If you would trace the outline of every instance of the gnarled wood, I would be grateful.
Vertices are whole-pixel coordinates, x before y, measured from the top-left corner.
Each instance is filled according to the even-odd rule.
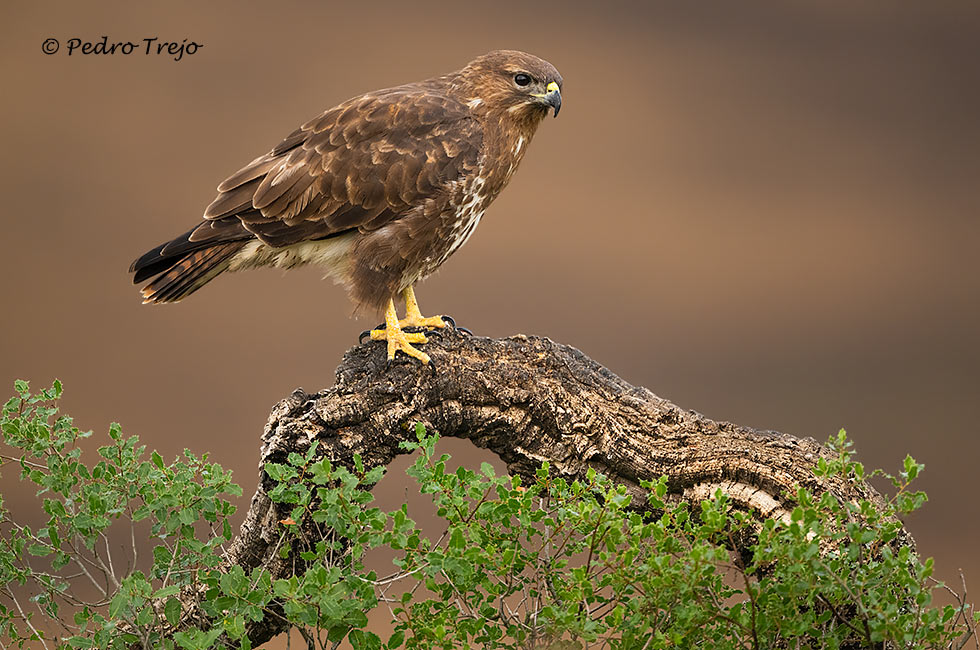
[[[791,496],[800,485],[819,493],[830,490],[842,500],[880,498],[868,484],[817,480],[812,471],[818,457],[827,451],[813,440],[711,420],[695,412],[682,409],[641,387],[632,386],[575,349],[541,338],[521,335],[501,340],[473,337],[451,330],[432,337],[425,349],[435,362],[435,370],[412,361],[386,365],[384,344],[370,343],[350,349],[337,371],[335,386],[311,395],[299,389],[274,407],[264,432],[260,468],[267,462],[283,462],[290,452],[305,452],[315,439],[321,451],[336,463],[352,466],[354,453],[360,454],[367,466],[386,465],[402,451],[398,443],[413,438],[416,421],[441,435],[464,438],[499,455],[512,473],[531,479],[544,460],[566,478],[581,478],[591,468],[629,487],[639,508],[645,503],[639,481],[668,476],[669,499],[699,501],[722,489],[736,507],[754,511],[760,519],[787,516],[794,505]],[[268,500],[269,478],[263,475],[240,533],[230,549],[229,560],[247,568],[263,565],[277,577],[287,576],[293,561],[277,557],[277,522],[287,515]],[[284,630],[273,621],[264,621],[250,635],[255,645]]]

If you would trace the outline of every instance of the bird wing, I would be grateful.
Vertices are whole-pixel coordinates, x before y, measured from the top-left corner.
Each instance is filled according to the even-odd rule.
[[[329,237],[357,228],[363,231],[377,229],[445,190],[448,184],[477,167],[483,139],[482,129],[463,104],[433,83],[409,85],[371,93],[349,100],[301,126],[266,155],[260,156],[218,186],[219,195],[205,210],[205,221],[188,237],[192,241],[208,240],[234,220],[265,243],[277,247]]]

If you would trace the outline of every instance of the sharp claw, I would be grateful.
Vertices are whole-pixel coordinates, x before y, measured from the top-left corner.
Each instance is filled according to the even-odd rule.
[[[465,327],[458,326],[454,318],[447,315],[443,315],[439,317],[445,322],[449,324],[453,329],[457,331],[471,336],[473,335],[472,331]]]
[[[369,338],[372,330],[366,330],[362,332],[361,332],[358,338],[359,345],[364,343],[364,338],[367,337]]]
[[[395,365],[399,362],[397,355],[393,358],[386,359],[385,366],[385,370],[388,371]]]

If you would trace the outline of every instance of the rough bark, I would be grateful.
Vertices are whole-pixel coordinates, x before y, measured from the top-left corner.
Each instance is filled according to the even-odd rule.
[[[530,479],[544,460],[566,478],[582,478],[590,467],[627,486],[635,495],[634,503],[644,507],[639,481],[667,475],[670,499],[699,501],[722,489],[736,507],[755,512],[760,519],[786,516],[794,507],[791,496],[800,485],[819,493],[830,490],[843,500],[879,497],[870,486],[837,480],[822,483],[811,472],[818,457],[827,451],[811,439],[714,421],[666,401],[644,388],[632,386],[576,349],[537,337],[519,336],[498,340],[468,336],[452,330],[431,338],[425,349],[435,362],[435,369],[413,362],[386,363],[383,343],[370,343],[350,349],[337,371],[335,386],[311,395],[299,389],[274,407],[264,431],[260,468],[267,462],[282,462],[291,451],[304,452],[315,439],[323,453],[335,462],[353,466],[353,454],[359,453],[367,466],[386,465],[402,451],[398,443],[414,437],[414,422],[442,435],[464,438],[498,455],[513,473]],[[276,577],[288,576],[293,561],[276,556],[277,522],[284,517],[267,498],[268,478],[263,475],[244,524],[229,553],[229,560],[247,569],[263,564]],[[267,621],[251,631],[254,646],[284,630],[273,621]]]

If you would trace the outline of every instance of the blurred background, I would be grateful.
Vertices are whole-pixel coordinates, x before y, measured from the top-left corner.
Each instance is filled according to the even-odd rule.
[[[519,172],[464,249],[417,289],[424,313],[448,313],[481,336],[536,334],[574,345],[627,380],[711,418],[823,439],[845,426],[866,465],[898,471],[906,452],[927,465],[921,483],[931,502],[907,523],[925,556],[936,556],[937,576],[958,585],[960,568],[980,594],[980,471],[980,186],[980,5],[975,2],[634,2],[354,3],[326,2],[38,2],[0,7],[2,255],[0,259],[0,382],[9,395],[14,378],[30,379],[36,389],[59,377],[67,387],[62,409],[100,437],[113,420],[170,459],[187,447],[230,467],[245,490],[242,513],[256,484],[259,437],[271,406],[299,385],[311,392],[331,385],[340,356],[375,319],[353,320],[344,292],[311,269],[226,275],[178,305],[144,306],[126,271],[133,258],[196,223],[221,181],[306,120],[355,94],[448,72],[490,49],[520,48],[552,61],[565,77],[561,117],[544,122]],[[66,56],[69,38],[97,41],[105,34],[111,42],[149,38],[204,43],[192,56]],[[11,509],[34,507],[30,498],[15,492],[8,470],[3,485]],[[485,458],[466,443],[447,447],[465,463]],[[378,495],[392,504],[403,497],[403,484]],[[48,37],[62,42],[54,56],[41,52]]]

